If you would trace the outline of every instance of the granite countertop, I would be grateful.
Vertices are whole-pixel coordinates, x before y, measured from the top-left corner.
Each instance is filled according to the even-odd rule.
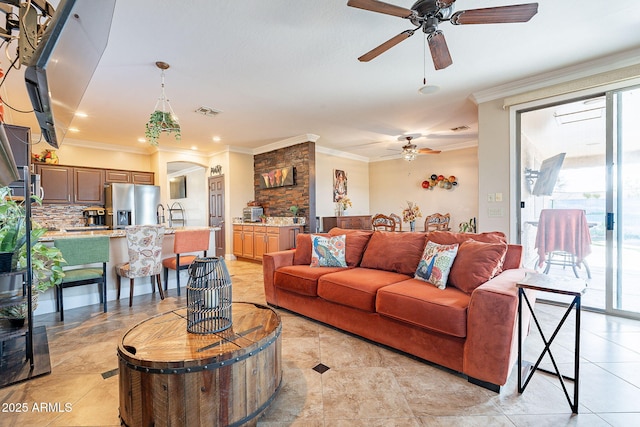
[[[87,236],[102,236],[106,235],[112,238],[118,238],[125,237],[125,229],[117,229],[113,230],[109,229],[95,229],[92,227],[75,227],[67,230],[62,230],[48,231],[38,240],[42,242],[52,241],[56,238],[69,238]],[[221,229],[218,227],[201,227],[193,226],[191,227],[187,226],[185,227],[181,227],[173,228],[165,227],[165,235],[169,235],[174,234],[176,230],[193,230],[205,228],[209,229],[212,231]]]
[[[233,225],[248,225],[255,226],[276,227],[288,227],[299,226],[303,226],[306,224],[300,223],[295,224],[293,223],[285,224],[271,223],[249,222],[242,222],[238,223],[233,223]]]

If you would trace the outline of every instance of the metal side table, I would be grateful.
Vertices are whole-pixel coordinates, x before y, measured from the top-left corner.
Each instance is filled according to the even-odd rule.
[[[518,310],[518,392],[523,393],[535,371],[539,370],[554,375],[558,377],[565,395],[573,413],[578,413],[579,383],[580,320],[581,306],[581,296],[586,291],[587,283],[583,280],[570,277],[558,277],[537,273],[527,273],[524,279],[517,284],[519,301]],[[573,296],[572,300],[548,341],[543,332],[534,310],[525,292],[526,289]],[[574,355],[574,374],[573,378],[561,374],[550,347],[574,307],[575,307],[575,332]],[[522,347],[523,333],[522,328],[522,319],[523,299],[528,308],[545,345],[535,364],[527,366],[528,372],[523,374]],[[554,371],[547,370],[539,367],[545,354],[548,354],[554,367]],[[564,380],[573,381],[573,402],[571,399]]]

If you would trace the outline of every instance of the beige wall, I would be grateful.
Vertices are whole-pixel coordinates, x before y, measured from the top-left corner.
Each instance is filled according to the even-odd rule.
[[[510,210],[512,197],[513,181],[510,171],[515,155],[511,148],[509,111],[502,108],[502,100],[483,103],[478,106],[479,133],[478,140],[478,217],[477,226],[479,232],[488,231],[501,231],[509,236],[511,216]],[[489,194],[495,195],[495,193],[502,193],[503,202],[488,202]]]
[[[348,209],[347,214],[352,215],[362,215],[370,213],[369,166],[367,162],[345,158],[329,154],[322,153],[316,150],[316,215],[320,217],[331,216],[335,216],[335,205],[333,201],[333,176],[336,169],[345,171],[347,175],[347,195],[352,202],[352,207]]]
[[[56,150],[60,163],[66,165],[131,170],[144,171],[148,172],[155,171],[152,162],[152,157],[145,153],[138,153],[130,151],[111,149],[99,149],[77,145],[82,143],[82,141],[76,141],[69,143],[65,142]],[[41,142],[32,146],[32,153],[40,153],[46,149],[53,149],[46,142]],[[37,137],[37,135],[31,137]]]
[[[400,159],[371,163],[369,167],[370,209],[371,214],[382,213],[386,214],[395,213],[401,216],[402,211],[409,201],[417,203],[423,213],[423,217],[416,222],[416,230],[423,230],[424,215],[437,212],[451,214],[451,229],[458,232],[458,224],[478,215],[478,185],[477,148],[467,148],[462,150],[445,151],[437,155],[421,155],[411,162]],[[431,174],[448,176],[453,175],[457,177],[459,184],[450,190],[439,188],[428,190],[422,189],[421,182],[429,178]],[[407,230],[410,226],[403,223],[403,230]]]

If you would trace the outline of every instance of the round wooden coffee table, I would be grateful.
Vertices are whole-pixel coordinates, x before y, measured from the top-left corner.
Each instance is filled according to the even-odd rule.
[[[123,424],[129,426],[152,425],[190,426],[203,425],[241,425],[255,423],[259,414],[268,407],[279,390],[282,378],[281,355],[281,323],[278,314],[268,306],[235,301],[232,305],[232,326],[227,330],[213,334],[194,334],[187,332],[187,308],[182,308],[147,319],[126,332],[118,346],[119,370],[120,418]]]

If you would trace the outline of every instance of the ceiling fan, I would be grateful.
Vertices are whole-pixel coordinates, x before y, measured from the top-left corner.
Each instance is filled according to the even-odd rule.
[[[455,0],[417,0],[410,9],[375,0],[348,0],[347,5],[353,7],[408,19],[416,28],[404,31],[371,50],[357,59],[362,62],[368,62],[413,35],[415,31],[421,29],[426,34],[429,47],[434,64],[436,70],[444,69],[453,63],[443,32],[438,29],[439,23],[448,21],[455,25],[527,22],[537,13],[539,3],[534,3],[466,10],[453,13]]]
[[[415,159],[418,154],[438,154],[442,152],[439,150],[434,150],[430,148],[419,148],[414,144],[412,142],[413,139],[420,137],[424,135],[418,134],[413,134],[411,135],[405,135],[398,137],[398,141],[406,141],[405,145],[403,145],[402,150],[401,156],[404,160],[411,161]]]

